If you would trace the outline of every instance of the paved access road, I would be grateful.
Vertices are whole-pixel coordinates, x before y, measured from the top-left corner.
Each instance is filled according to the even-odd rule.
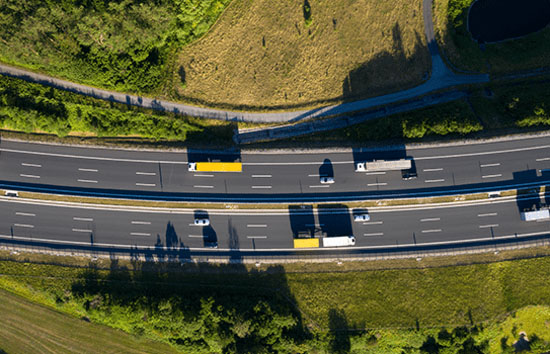
[[[357,243],[346,250],[361,250],[426,245],[458,246],[468,240],[487,240],[491,241],[510,238],[519,241],[534,235],[545,235],[549,233],[550,222],[525,222],[520,220],[519,209],[528,204],[541,202],[536,200],[517,201],[513,199],[499,199],[462,205],[440,205],[411,208],[369,210],[371,219],[367,222],[354,222],[352,216],[358,210],[334,209],[317,211],[312,209],[302,208],[274,211],[236,211],[214,210],[208,211],[140,210],[120,208],[110,206],[50,205],[46,202],[30,202],[13,198],[0,197],[0,242],[18,241],[39,242],[90,247],[117,247],[129,249],[144,249],[169,250],[185,248],[199,250],[206,248],[218,252],[231,250],[248,251],[260,250],[276,252],[292,251],[294,235],[309,233],[318,237],[356,235]],[[209,227],[195,226],[192,221],[198,214],[208,216],[211,223]],[[213,242],[218,244],[218,249],[207,248]]]
[[[534,137],[498,142],[415,149],[399,148],[393,151],[362,151],[358,149],[339,152],[298,153],[294,152],[256,153],[239,152],[229,155],[207,154],[192,152],[155,152],[118,150],[25,143],[3,140],[0,145],[0,188],[57,192],[85,195],[124,196],[128,197],[173,200],[195,200],[237,202],[248,201],[324,201],[404,196],[420,196],[511,188],[549,183],[550,159],[550,137]],[[396,159],[405,157],[413,158],[418,175],[415,180],[403,180],[400,171],[358,173],[353,169],[356,162],[374,159]],[[243,173],[188,172],[187,161],[204,161],[209,160],[243,161]],[[320,183],[320,176],[333,176],[336,183],[328,185]]]

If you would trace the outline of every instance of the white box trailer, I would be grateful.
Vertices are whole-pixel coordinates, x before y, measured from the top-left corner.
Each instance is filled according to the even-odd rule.
[[[400,170],[406,170],[411,169],[412,166],[411,159],[403,159],[399,160],[378,160],[362,162],[357,163],[355,171],[358,172],[381,171]]]
[[[537,210],[527,211],[521,212],[521,219],[524,221],[534,221],[541,220],[550,219],[550,210],[546,209],[540,209],[542,210]]]
[[[340,236],[336,237],[323,237],[322,239],[323,247],[338,247],[351,246],[355,245],[356,241],[355,237],[353,236]]]

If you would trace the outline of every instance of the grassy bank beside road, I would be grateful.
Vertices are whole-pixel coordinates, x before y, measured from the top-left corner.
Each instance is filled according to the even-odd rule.
[[[231,145],[234,124],[222,121],[185,117],[168,112],[155,111],[96,99],[8,77],[0,77],[0,127],[29,133],[36,132],[52,133],[62,137],[69,135],[75,135],[105,137],[135,137],[157,141],[174,142],[192,144]]]
[[[297,265],[248,267],[242,265],[144,264],[137,262],[100,261],[85,268],[6,261],[0,262],[0,287],[42,304],[77,317],[87,316],[93,322],[108,325],[142,337],[165,342],[184,352],[203,353],[240,352],[244,350],[304,353],[391,353],[427,351],[427,347],[455,348],[454,352],[499,353],[508,352],[523,329],[532,340],[533,348],[549,350],[550,332],[545,324],[550,318],[550,284],[546,275],[550,269],[550,257],[435,268],[422,268],[421,262],[414,268],[362,271],[344,267],[308,264],[298,271]]]
[[[301,145],[314,143],[332,146],[338,145],[384,143],[391,142],[395,143],[418,142],[429,139],[433,140],[445,137],[454,138],[460,138],[482,134],[487,137],[505,134],[547,130],[550,126],[550,84],[546,79],[518,82],[498,83],[471,91],[468,98],[411,112],[393,115],[344,128],[298,138],[292,140],[293,144]]]
[[[468,9],[475,0],[434,0],[434,22],[437,40],[446,57],[457,67],[464,70],[471,70],[499,75],[508,72],[526,70],[550,66],[550,27],[518,39],[492,44],[485,44],[482,48],[473,40],[467,28],[467,21]]]
[[[417,85],[430,68],[430,60],[425,40],[421,1],[400,0],[389,2],[373,0],[339,0],[329,1],[313,0],[305,1],[235,0],[207,35],[183,49],[178,64],[179,70],[173,75],[182,82],[177,88],[178,97],[199,104],[238,109],[290,109],[300,107],[309,107],[379,95]]]

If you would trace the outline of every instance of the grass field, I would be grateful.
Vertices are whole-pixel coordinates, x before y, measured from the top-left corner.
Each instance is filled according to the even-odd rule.
[[[521,328],[513,329],[515,323],[536,332],[539,339],[543,338],[546,349],[550,336],[543,322],[550,320],[546,314],[550,305],[550,282],[546,276],[550,268],[550,257],[457,266],[451,263],[477,259],[483,262],[487,255],[458,257],[446,266],[429,268],[431,261],[393,261],[393,266],[403,262],[401,269],[365,270],[377,263],[345,263],[341,266],[327,264],[313,265],[263,266],[257,270],[239,265],[140,265],[136,263],[100,261],[91,269],[74,267],[78,262],[69,267],[21,262],[0,261],[0,287],[50,307],[77,317],[87,316],[94,322],[101,323],[149,338],[176,343],[176,338],[190,335],[199,328],[196,316],[205,316],[188,306],[198,302],[197,297],[213,299],[220,322],[226,316],[253,308],[257,304],[268,299],[273,313],[261,315],[267,329],[271,317],[283,324],[296,306],[295,316],[314,337],[292,337],[302,343],[296,351],[316,353],[335,352],[322,350],[322,341],[340,331],[373,329],[380,332],[376,339],[373,332],[359,332],[349,345],[367,341],[376,352],[389,352],[382,350],[393,335],[396,344],[421,346],[429,334],[436,335],[443,328],[449,329],[478,327],[473,334],[499,347],[501,333],[512,332],[506,338],[509,346]],[[496,322],[523,308],[527,309],[523,315],[509,318],[499,327]],[[434,265],[445,263],[443,258],[433,258]],[[85,327],[90,324],[73,320]],[[241,320],[248,320],[244,311]],[[542,306],[530,310],[528,306]],[[407,331],[416,328],[418,333]],[[381,328],[393,328],[385,332]]]
[[[118,330],[88,322],[53,310],[32,302],[3,290],[0,290],[0,311],[2,319],[2,325],[0,325],[0,352],[11,353],[127,353],[170,353],[175,351],[167,345],[137,338]]]
[[[515,71],[520,71],[550,66],[550,27],[518,39],[492,44],[486,44],[483,49],[471,37],[467,29],[467,15],[469,6],[475,0],[434,0],[434,22],[437,40],[444,53],[451,63],[460,69],[491,73],[497,75]]]
[[[371,0],[300,1],[234,0],[206,36],[184,48],[181,54],[175,75],[180,82],[176,97],[199,104],[240,109],[286,109],[317,106],[321,104],[377,95],[410,87],[420,83],[424,75],[431,67],[425,39],[420,0],[384,2]],[[310,9],[309,16],[304,9],[307,3]]]

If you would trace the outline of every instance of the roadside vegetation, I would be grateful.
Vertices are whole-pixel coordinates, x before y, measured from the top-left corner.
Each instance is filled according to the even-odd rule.
[[[525,332],[533,353],[550,349],[550,331],[546,323],[550,317],[550,289],[546,274],[550,269],[550,258],[546,257],[502,262],[433,268],[406,268],[390,270],[346,271],[320,265],[309,264],[300,271],[294,266],[263,266],[258,270],[241,265],[206,265],[104,261],[88,264],[88,268],[9,261],[0,261],[0,287],[25,298],[62,312],[121,330],[145,340],[155,340],[166,343],[183,352],[204,353],[270,352],[285,353],[412,353],[510,353],[521,332]]]
[[[230,145],[234,126],[226,122],[181,116],[168,112],[155,111],[92,98],[8,77],[0,77],[0,127],[28,133],[39,132],[51,133],[61,137],[72,135],[107,137],[138,137],[158,142],[163,141],[175,141],[186,144],[201,143],[208,142],[213,145]]]
[[[430,68],[430,59],[425,40],[421,1],[336,0],[332,1],[311,0],[305,1],[235,0],[208,34],[182,49],[174,76],[181,84],[176,86],[176,98],[197,104],[235,109],[288,109],[310,107],[374,96],[411,87],[421,83]]]
[[[0,3],[0,61],[21,66],[78,82],[122,91],[137,92],[155,92],[162,86],[171,73],[174,56],[177,49],[204,34],[216,20],[230,0],[159,0],[152,2],[133,0],[116,1],[112,0],[5,0]]]
[[[518,39],[480,46],[477,42],[473,40],[467,28],[468,9],[475,0],[434,0],[434,22],[437,40],[444,54],[453,65],[460,69],[499,75],[511,72],[541,68],[550,66],[550,25],[542,30]]]
[[[459,138],[483,134],[487,136],[505,133],[518,133],[536,130],[547,130],[550,126],[550,83],[545,80],[531,80],[526,82],[496,83],[483,88],[475,89],[469,93],[467,98],[411,112],[393,115],[344,128],[293,139],[292,141],[297,145],[315,142],[331,145],[338,144],[363,144],[392,141],[398,143],[420,141],[430,139],[440,139],[444,137]]]

